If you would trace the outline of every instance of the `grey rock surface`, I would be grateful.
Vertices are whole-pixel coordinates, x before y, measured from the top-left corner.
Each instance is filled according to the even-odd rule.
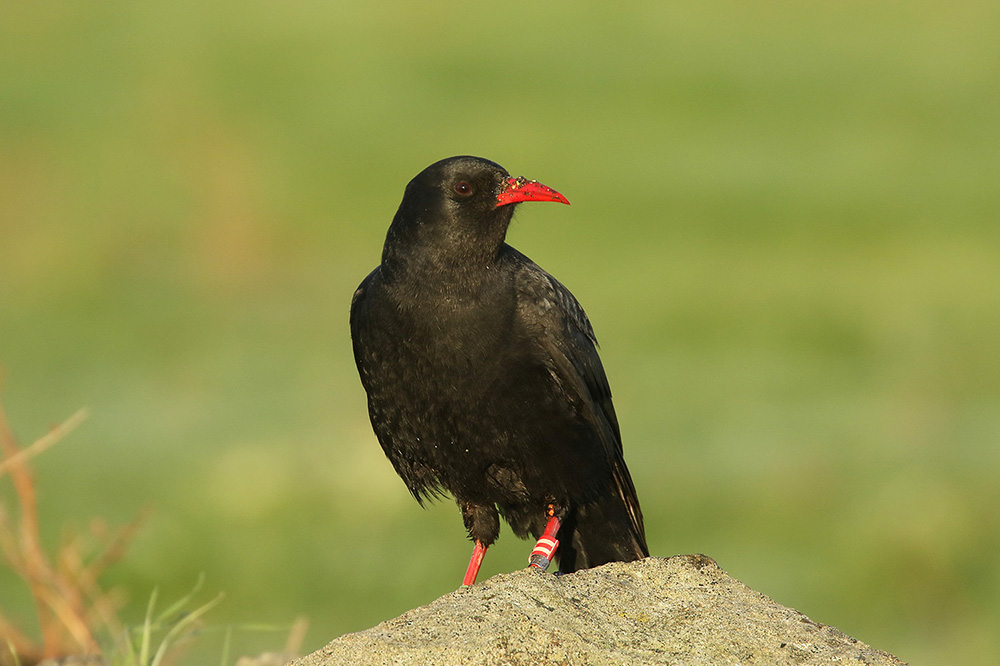
[[[700,554],[649,559],[631,563],[614,563],[560,577],[528,570],[498,575],[471,588],[458,590],[370,629],[340,637],[314,653],[293,662],[294,666],[373,665],[519,665],[746,664],[789,665],[856,664],[880,665],[903,664],[900,660],[777,603],[726,574],[712,559]]]

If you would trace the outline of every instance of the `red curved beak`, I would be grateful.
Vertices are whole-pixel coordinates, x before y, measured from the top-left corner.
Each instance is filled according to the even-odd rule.
[[[497,197],[497,207],[514,203],[532,201],[552,201],[569,205],[569,201],[557,191],[536,181],[519,177],[508,179],[507,184]]]

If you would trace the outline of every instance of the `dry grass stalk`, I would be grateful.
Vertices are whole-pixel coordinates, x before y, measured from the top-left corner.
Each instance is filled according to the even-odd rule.
[[[121,559],[144,519],[145,512],[122,528],[111,532],[99,523],[93,523],[89,539],[74,532],[64,539],[54,557],[48,556],[41,542],[34,479],[27,462],[56,443],[86,418],[86,410],[81,410],[26,448],[19,447],[0,405],[0,479],[9,474],[13,484],[18,509],[14,516],[0,504],[0,552],[7,566],[25,580],[34,601],[41,634],[41,644],[19,629],[0,609],[0,634],[6,641],[0,641],[0,666],[9,663],[32,664],[43,658],[74,654],[96,654],[100,650],[95,636],[104,633],[119,635],[123,629],[117,614],[121,604],[120,595],[103,591],[97,582],[107,568]]]

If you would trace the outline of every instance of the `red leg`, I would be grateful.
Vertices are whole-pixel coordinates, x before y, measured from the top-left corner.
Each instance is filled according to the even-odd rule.
[[[475,582],[482,562],[488,547],[483,545],[479,540],[476,540],[474,550],[462,585],[466,587],[473,585]]]
[[[543,533],[537,542],[529,557],[529,566],[544,571],[547,569],[558,547],[559,541],[555,538],[560,526],[560,521],[552,512],[550,507],[550,515]]]

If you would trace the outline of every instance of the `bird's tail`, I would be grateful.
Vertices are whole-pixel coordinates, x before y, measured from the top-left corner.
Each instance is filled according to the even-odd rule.
[[[649,553],[645,538],[642,517],[633,491],[622,496],[615,494],[605,495],[590,503],[575,506],[564,519],[558,535],[560,544],[557,552],[560,573],[570,573],[574,571],[598,566],[613,561],[632,561],[647,557]]]

